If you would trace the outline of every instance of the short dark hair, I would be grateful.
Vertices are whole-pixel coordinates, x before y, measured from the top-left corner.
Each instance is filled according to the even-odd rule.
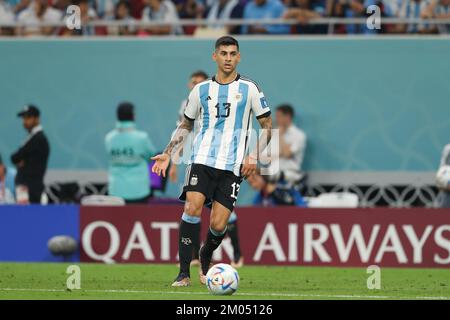
[[[217,49],[221,46],[225,46],[236,45],[239,52],[239,45],[238,41],[234,38],[230,36],[224,36],[217,39],[217,40],[215,44],[215,49]]]
[[[83,3],[87,3],[90,1],[88,0],[73,0],[72,3],[74,5],[79,5]]]
[[[134,121],[134,106],[132,103],[128,102],[121,102],[117,108],[117,119],[120,121]]]
[[[280,111],[281,112],[285,115],[289,115],[292,118],[294,118],[294,111],[293,107],[289,104],[281,104],[283,105],[279,105],[276,109],[276,111]]]
[[[205,79],[209,78],[208,77],[207,73],[201,70],[199,70],[194,72],[193,72],[190,77],[190,78],[197,77],[201,77]]]
[[[130,3],[129,5],[128,1],[124,0],[119,0],[116,5],[115,7],[116,11],[120,6],[125,6],[129,11],[130,9]]]

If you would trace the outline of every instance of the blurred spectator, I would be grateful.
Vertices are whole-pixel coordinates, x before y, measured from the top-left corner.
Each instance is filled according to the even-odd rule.
[[[136,19],[141,19],[144,8],[146,4],[145,5],[145,0],[128,0],[128,1],[130,5],[130,15]]]
[[[16,15],[28,7],[32,1],[33,0],[6,0],[6,2],[8,2],[11,7],[13,11]]]
[[[180,19],[203,19],[203,14],[205,10],[204,6],[197,0],[173,0],[177,10]],[[197,27],[194,25],[186,25],[188,26],[183,26],[183,30],[185,34],[192,35],[195,31]]]
[[[14,23],[15,17],[14,18],[14,13],[9,3],[8,3],[4,0],[0,0],[0,22],[3,23]],[[14,28],[12,27],[4,27],[0,26],[0,35],[13,35],[14,33]]]
[[[432,0],[428,6],[424,10],[422,14],[422,18],[443,19],[450,19],[450,0]],[[434,31],[444,34],[450,33],[450,24],[440,24],[433,27]]]
[[[234,19],[242,19],[243,17],[244,7],[239,0],[216,0],[207,10],[206,19],[211,22],[216,22],[218,23],[209,25],[209,27],[214,28],[222,28],[226,27],[228,34],[239,34],[241,30],[241,26],[237,25],[224,25],[223,20]]]
[[[399,8],[398,17],[401,18],[408,18],[419,19],[422,15],[426,14],[426,10],[428,2],[424,0],[404,0]],[[404,24],[397,24],[395,28],[395,32],[400,33],[428,33],[432,32],[431,24],[423,23],[410,23],[406,25]]]
[[[450,190],[448,189],[446,190],[440,190],[440,192],[438,196],[438,203],[439,207],[444,208],[450,208]],[[441,159],[440,163],[440,167],[445,166],[445,165],[450,166],[450,144],[447,144],[444,148],[443,150]]]
[[[207,79],[208,75],[203,71],[199,70],[191,74],[188,84],[188,88],[189,92],[193,89],[195,85]],[[169,178],[174,184],[177,180],[177,168],[176,161],[181,155],[183,149],[184,151],[187,147],[185,144],[175,155],[171,165],[169,169]],[[181,103],[178,113],[178,118],[176,124],[177,128],[184,117],[184,110],[187,103],[187,99],[184,99]],[[199,123],[197,121],[194,129],[194,133],[197,132]]]
[[[316,18],[320,18],[326,14],[325,5],[323,2],[316,0],[294,0],[294,4],[285,12],[284,17],[286,19],[296,19],[300,24],[295,27],[295,33],[304,34],[327,33],[327,25],[312,25],[308,24],[309,20]]]
[[[290,184],[294,184],[303,178],[302,167],[307,140],[306,134],[302,130],[295,126],[293,122],[294,116],[294,111],[293,106],[286,104],[277,107],[275,114],[275,118],[276,126],[279,130],[279,144],[277,149],[279,150],[278,158],[280,172],[278,176],[278,180],[283,180]]]
[[[114,17],[115,21],[120,21],[130,23],[130,25],[126,26],[112,26],[108,27],[108,35],[116,35],[125,36],[132,35],[136,34],[136,28],[133,24],[137,21],[130,15],[130,6],[128,2],[124,0],[120,0],[116,5]]]
[[[337,0],[335,6],[335,15],[340,16],[351,18],[363,18],[367,16],[366,11],[369,6],[377,4],[376,0]],[[360,33],[371,34],[378,33],[376,29],[372,30],[367,28],[366,24],[357,25],[353,24],[346,24],[345,29],[347,34],[358,34]]]
[[[81,28],[79,29],[70,30],[64,27],[64,35],[87,36],[92,36],[96,34],[96,30],[94,26],[90,26],[88,23],[97,19],[97,15],[95,10],[89,5],[89,0],[73,0],[71,4],[79,6],[80,10],[81,18]]]
[[[243,15],[244,19],[272,19],[281,18],[285,12],[286,8],[279,0],[253,0],[250,2],[248,2],[244,9],[244,13]],[[288,34],[290,31],[290,27],[287,25],[267,25],[256,24],[252,25],[246,25],[242,26],[242,34]]]
[[[11,156],[11,160],[17,169],[17,174],[15,179],[17,203],[40,203],[44,188],[44,177],[47,167],[50,150],[50,147],[46,136],[40,123],[40,111],[35,105],[28,105],[17,115],[23,119],[23,126],[30,133],[23,145]]]
[[[134,107],[131,103],[125,102],[119,105],[117,109],[117,116],[118,122],[115,129],[111,131],[106,135],[105,144],[109,157],[109,167],[108,190],[109,195],[121,197],[129,204],[136,203],[147,203],[150,195],[150,178],[148,166],[148,162],[150,158],[155,152],[153,145],[147,133],[136,129]]]
[[[172,1],[175,5],[178,13],[179,18],[184,19],[201,19],[205,10],[205,9],[201,2],[200,2],[196,0],[174,0]]]
[[[120,0],[90,0],[93,1],[93,8],[99,17],[103,19],[107,18],[112,19],[114,18],[117,5],[119,1]]]
[[[0,154],[0,204],[11,204],[15,203],[15,196],[14,194],[15,190],[15,186],[14,181],[16,174],[16,170],[12,168],[7,168],[3,162]]]
[[[174,4],[168,0],[145,0],[146,5],[143,11],[141,21],[146,22],[170,22],[168,23],[178,22],[179,20],[178,14]],[[148,33],[154,35],[183,34],[181,26],[160,25],[156,26],[148,27],[144,28],[144,33]]]
[[[30,5],[19,14],[17,20],[20,23],[26,25],[22,27],[18,27],[17,34],[29,36],[30,35],[52,35],[56,33],[57,27],[49,26],[39,27],[35,25],[38,23],[57,23],[62,21],[63,16],[62,12],[49,6],[47,0],[35,0],[30,3]]]
[[[54,8],[61,11],[64,15],[66,12],[68,7],[73,4],[72,1],[74,0],[56,0],[52,1],[53,5],[53,9]]]
[[[284,184],[280,183],[273,182],[268,180],[267,176],[262,176],[258,174],[253,174],[247,178],[247,181],[252,188],[258,192],[253,200],[253,205],[268,207],[273,206],[289,205],[302,207],[306,207],[306,203],[301,194],[295,189]]]
[[[401,7],[404,0],[381,0],[382,10],[383,14],[388,17],[397,17],[399,13]]]

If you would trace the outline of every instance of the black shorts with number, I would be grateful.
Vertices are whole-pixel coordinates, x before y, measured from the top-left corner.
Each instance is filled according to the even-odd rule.
[[[217,201],[231,211],[233,211],[242,179],[234,174],[233,172],[226,170],[222,170],[200,164],[193,163],[187,166],[186,170],[183,191],[179,198],[181,200],[186,201],[186,192],[193,191],[202,193],[206,198],[205,205],[209,204],[213,201]]]

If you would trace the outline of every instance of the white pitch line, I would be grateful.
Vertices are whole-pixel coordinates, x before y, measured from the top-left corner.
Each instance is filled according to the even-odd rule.
[[[364,299],[414,299],[427,300],[431,299],[438,300],[446,300],[450,299],[449,297],[439,296],[426,296],[406,297],[398,296],[354,295],[333,295],[311,294],[280,293],[279,293],[237,293],[234,295],[243,296],[254,296],[289,297],[318,298],[327,298]],[[174,294],[197,295],[210,295],[209,293],[205,292],[168,291],[160,291],[138,290],[118,290],[112,289],[100,290],[91,289],[85,290],[81,289],[80,292],[103,293],[132,293],[155,294]],[[68,292],[64,289],[48,289],[26,288],[0,288],[0,291],[9,291],[32,292]],[[75,292],[79,290],[72,290]]]

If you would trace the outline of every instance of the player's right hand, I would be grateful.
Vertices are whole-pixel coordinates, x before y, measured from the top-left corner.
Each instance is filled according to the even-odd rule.
[[[165,178],[168,165],[169,167],[170,160],[170,156],[166,153],[162,153],[151,158],[151,159],[156,161],[152,167],[152,172],[158,174],[158,176],[161,176],[161,173]]]
[[[241,174],[245,180],[248,176],[249,176],[253,175],[256,171],[257,167],[257,160],[248,156],[244,159],[242,166],[241,173]]]

